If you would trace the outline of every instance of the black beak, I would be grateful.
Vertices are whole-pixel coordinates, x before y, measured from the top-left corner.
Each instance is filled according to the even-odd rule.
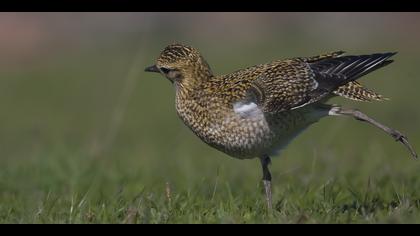
[[[145,70],[147,72],[153,72],[160,73],[160,71],[157,67],[156,65],[151,65],[153,66],[146,67]]]

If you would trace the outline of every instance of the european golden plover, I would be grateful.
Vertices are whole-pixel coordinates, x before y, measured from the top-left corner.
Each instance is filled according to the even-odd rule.
[[[343,56],[344,52],[340,51],[312,57],[301,57],[275,61],[250,67],[225,75],[214,75],[208,64],[196,48],[179,44],[173,44],[166,47],[158,58],[155,65],[145,68],[146,72],[156,72],[165,76],[174,86],[176,93],[176,111],[185,124],[205,143],[233,157],[241,159],[259,158],[262,166],[263,180],[268,208],[272,208],[271,185],[271,175],[269,170],[270,156],[275,155],[303,130],[323,117],[330,116],[349,116],[368,123],[384,131],[406,146],[414,157],[418,157],[403,134],[378,122],[359,111],[324,103],[333,96],[340,96],[350,99],[360,101],[383,100],[382,96],[362,86],[356,80],[363,76],[392,62],[389,58],[396,53],[380,53],[356,56]]]

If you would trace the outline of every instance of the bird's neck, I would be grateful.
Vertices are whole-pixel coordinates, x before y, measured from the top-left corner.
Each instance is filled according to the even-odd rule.
[[[204,66],[206,67],[200,67],[192,68],[188,71],[183,72],[183,77],[180,81],[176,81],[175,84],[176,90],[180,95],[191,96],[193,92],[194,93],[201,91],[210,83],[214,80],[214,76],[212,72],[208,66]]]

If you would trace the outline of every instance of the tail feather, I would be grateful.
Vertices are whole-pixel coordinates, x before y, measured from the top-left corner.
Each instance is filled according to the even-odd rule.
[[[389,99],[369,89],[364,87],[359,83],[357,81],[353,81],[339,87],[335,90],[334,89],[333,94],[357,101],[380,101],[389,100]]]

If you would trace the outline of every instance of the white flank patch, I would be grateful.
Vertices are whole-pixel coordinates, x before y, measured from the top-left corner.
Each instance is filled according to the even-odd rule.
[[[258,107],[255,103],[251,102],[247,104],[246,104],[239,102],[234,104],[234,111],[237,113],[246,113],[254,111],[252,110],[258,109]]]
[[[338,107],[333,107],[329,110],[328,115],[332,116],[336,116],[341,114],[336,113],[341,109]]]
[[[256,103],[252,102],[247,103],[239,102],[238,102],[233,105],[234,112],[244,117],[254,117],[258,116],[262,114],[262,112]]]

